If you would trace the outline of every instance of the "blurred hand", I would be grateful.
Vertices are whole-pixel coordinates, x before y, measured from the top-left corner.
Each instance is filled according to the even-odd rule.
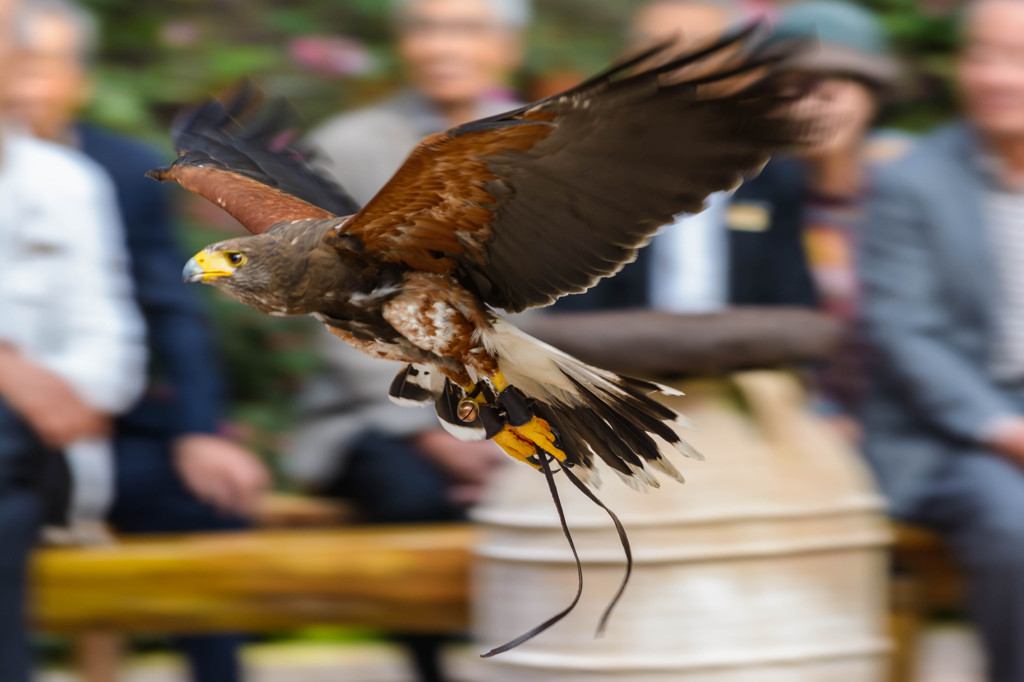
[[[271,477],[262,461],[255,454],[225,438],[204,434],[193,434],[181,437],[174,443],[173,454],[175,467],[190,490],[200,499],[224,511],[241,516],[252,516],[260,500],[270,487]]]
[[[45,444],[55,448],[62,449],[83,438],[108,436],[111,429],[111,421],[108,415],[94,409],[85,403],[68,383],[53,373],[26,360],[11,348],[0,346],[0,395],[17,414],[22,417]]]
[[[410,440],[411,446],[444,471],[453,481],[448,494],[454,503],[471,504],[479,501],[487,484],[503,460],[504,456],[499,447],[490,441],[480,441],[466,442],[458,439],[443,430],[439,429],[421,433]]]
[[[992,447],[998,452],[1024,466],[1024,416],[999,423],[998,427],[989,440]]]

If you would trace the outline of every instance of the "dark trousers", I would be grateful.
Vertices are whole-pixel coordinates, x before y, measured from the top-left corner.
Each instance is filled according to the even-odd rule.
[[[447,494],[450,482],[446,475],[431,462],[414,450],[403,440],[370,431],[359,439],[349,453],[345,468],[339,478],[328,486],[327,493],[353,502],[368,523],[433,523],[466,520],[466,509],[449,501]],[[443,636],[406,633],[392,633],[391,637],[405,648],[420,682],[441,682],[444,678],[440,658],[441,647],[447,638]]]
[[[39,489],[41,475],[47,460],[58,455],[43,447],[36,437],[8,407],[0,401],[0,682],[29,682],[32,668],[27,617],[27,570],[29,557],[37,538],[42,516],[42,500]]]
[[[27,569],[29,556],[36,542],[44,508],[51,509],[50,517],[62,517],[56,507],[67,499],[66,486],[58,480],[67,468],[60,465],[62,455],[44,447],[21,419],[0,402],[0,682],[29,682],[32,670],[29,629],[26,617]],[[243,521],[223,515],[196,499],[185,487],[171,464],[168,439],[151,434],[122,434],[117,441],[117,462],[116,501],[109,519],[119,531],[130,533],[151,533],[234,530],[244,527]],[[236,635],[177,638],[176,643],[189,660],[195,682],[239,682],[242,677],[238,653],[242,639]]]
[[[1024,682],[1024,465],[1014,463],[1003,457],[982,451],[966,451],[953,456],[938,473],[914,521],[933,526],[947,537],[968,578],[968,609],[978,629],[987,658],[989,682]]]
[[[116,442],[116,486],[115,503],[109,516],[110,523],[120,532],[148,534],[240,530],[247,526],[239,519],[225,515],[194,497],[184,484],[173,467],[170,450],[170,440],[155,433],[140,433],[122,432]],[[239,654],[243,639],[239,634],[175,637],[175,645],[188,658],[193,682],[239,682],[243,677]]]
[[[345,466],[338,479],[328,485],[326,493],[354,502],[364,520],[370,523],[435,523],[466,520],[466,508],[452,503],[447,496],[450,481],[444,472],[409,446],[404,440],[370,431],[358,439],[350,450]]]

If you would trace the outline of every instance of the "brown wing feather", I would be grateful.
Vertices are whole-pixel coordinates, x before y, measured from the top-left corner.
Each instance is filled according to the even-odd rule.
[[[175,148],[180,156],[170,167],[152,170],[146,175],[160,181],[171,180],[215,203],[238,220],[251,232],[259,234],[278,222],[329,218],[351,215],[359,210],[358,204],[330,179],[318,174],[308,166],[306,152],[287,146],[292,134],[287,127],[295,112],[281,99],[261,109],[259,94],[247,81],[231,101],[224,103],[211,99],[180,116],[173,132]]]
[[[234,171],[222,168],[175,164],[168,168],[149,171],[146,175],[160,181],[174,180],[185,189],[201,196],[222,208],[253,234],[260,234],[278,222],[289,221],[326,219],[336,217],[330,212]]]
[[[434,272],[453,271],[487,303],[513,311],[546,304],[567,293],[583,291],[629,262],[657,229],[678,213],[700,211],[708,194],[733,187],[764,164],[772,151],[796,141],[799,126],[779,111],[791,98],[792,84],[778,65],[784,55],[760,50],[752,29],[745,29],[696,52],[673,59],[659,59],[667,48],[661,46],[619,65],[565,93],[506,114],[475,122],[424,140],[385,188],[342,228],[383,259]]]
[[[451,132],[434,135],[424,140],[385,186],[345,227],[347,233],[360,235],[367,249],[385,253],[387,260],[406,263],[411,267],[431,272],[446,272],[457,264],[450,256],[465,254],[481,266],[486,262],[486,246],[491,237],[490,228],[494,215],[495,198],[486,188],[487,183],[499,178],[487,168],[487,158],[508,151],[524,151],[551,133],[551,126],[538,124],[510,126],[453,137]]]

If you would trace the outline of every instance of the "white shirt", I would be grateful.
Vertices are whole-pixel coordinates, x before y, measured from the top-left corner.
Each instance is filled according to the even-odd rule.
[[[141,393],[146,379],[146,351],[143,321],[135,305],[124,244],[113,189],[103,170],[78,152],[4,130],[0,155],[0,340],[13,346],[23,357],[63,378],[93,408],[116,415],[131,406]],[[76,473],[76,453],[93,468],[108,466],[110,444],[95,440],[74,444],[68,452],[72,470]],[[93,492],[108,496],[110,480],[91,486]]]
[[[733,192],[715,192],[707,198],[705,210],[697,214],[685,214],[678,217],[674,223],[662,227],[648,248],[652,250],[649,273],[650,306],[658,310],[677,313],[700,313],[717,312],[726,307],[728,300],[728,238],[724,215]]]

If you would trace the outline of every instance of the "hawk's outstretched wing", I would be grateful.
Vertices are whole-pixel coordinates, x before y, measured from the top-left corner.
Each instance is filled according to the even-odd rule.
[[[215,203],[238,220],[251,232],[259,234],[277,222],[349,216],[359,211],[359,205],[334,182],[312,170],[307,163],[307,154],[290,146],[291,136],[286,128],[293,111],[281,100],[258,117],[253,114],[259,99],[250,85],[245,83],[237,95],[226,105],[212,98],[180,117],[173,130],[174,144],[179,156],[170,167],[151,170],[147,175],[161,181],[171,180]]]
[[[795,49],[763,48],[754,25],[736,32],[700,49],[670,60],[671,46],[662,45],[614,66],[570,91],[501,115],[476,121],[423,140],[387,185],[339,230],[360,239],[365,249],[381,259],[432,272],[452,272],[490,304],[513,312],[548,304],[564,294],[584,291],[631,260],[658,228],[680,213],[700,211],[708,194],[732,188],[765,163],[772,152],[795,143],[801,128],[784,106],[794,98],[794,85],[782,62]]]

